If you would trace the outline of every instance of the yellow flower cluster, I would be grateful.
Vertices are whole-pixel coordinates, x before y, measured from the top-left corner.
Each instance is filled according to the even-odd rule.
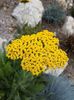
[[[47,31],[49,30],[45,30],[41,32],[36,33],[38,34],[26,35],[24,37],[24,35],[19,39],[14,40],[6,47],[7,57],[13,60],[20,59],[21,59],[21,63],[22,69],[28,71],[32,72],[33,75],[38,75],[46,70],[46,69],[51,68],[56,68],[65,67],[63,66],[67,63],[68,59],[67,55],[63,50],[59,49],[59,42],[58,38],[56,38],[54,33],[52,32]]]

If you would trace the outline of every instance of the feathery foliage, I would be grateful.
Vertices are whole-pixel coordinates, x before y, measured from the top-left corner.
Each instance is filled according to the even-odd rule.
[[[18,64],[18,61],[14,61],[7,59],[5,53],[0,53],[0,100],[74,100],[74,87],[71,86],[69,82],[66,78],[61,77],[55,78],[57,77],[50,76],[43,74],[39,76],[36,77],[34,76],[30,73],[22,70],[19,63],[20,63],[20,60]]]
[[[38,95],[37,96],[35,100],[74,100],[74,86],[71,86],[71,82],[65,77],[60,77],[62,76],[55,78],[57,77],[50,76],[46,79],[50,81],[48,85],[46,87],[44,91],[43,89],[43,92]]]
[[[37,26],[36,24],[36,27],[32,28],[32,27],[27,25],[27,24],[22,27],[24,28],[20,28],[18,25],[17,29],[17,33],[21,35],[23,34],[26,35],[30,35],[38,32],[42,30],[42,24],[40,22]]]
[[[45,86],[47,82],[45,82],[45,81],[41,76],[35,77],[33,77],[31,73],[23,71],[23,69],[22,71],[19,65],[20,65],[20,64],[14,61],[10,61],[6,58],[4,54],[0,54],[0,100],[26,100],[31,98],[39,92],[42,91]]]
[[[59,4],[57,1],[55,1],[50,4],[49,5],[45,10],[43,15],[43,19],[52,24],[56,24],[54,25],[58,24],[61,24],[65,19],[66,15],[64,10]]]
[[[73,18],[74,16],[74,6],[70,9],[70,13]]]

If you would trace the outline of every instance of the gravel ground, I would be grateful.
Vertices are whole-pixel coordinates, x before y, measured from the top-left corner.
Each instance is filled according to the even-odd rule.
[[[16,23],[15,19],[11,16],[11,14],[14,8],[17,4],[18,3],[14,0],[0,0],[0,35],[5,36],[7,39],[6,35],[13,33],[15,33],[17,24]]]

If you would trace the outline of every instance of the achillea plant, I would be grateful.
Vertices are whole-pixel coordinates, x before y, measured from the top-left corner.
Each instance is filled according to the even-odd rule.
[[[74,87],[71,86],[67,79],[66,79],[59,77],[58,78],[49,76],[43,74],[35,77],[31,73],[24,71],[20,68],[19,62],[15,61],[8,60],[5,55],[5,53],[1,53],[0,56],[0,100],[74,100]]]
[[[68,58],[66,53],[62,50],[59,47],[59,42],[58,38],[56,38],[54,33],[52,32],[47,31],[49,30],[45,30],[43,31],[36,33],[38,34],[26,35],[25,36],[23,35],[20,39],[16,39],[11,42],[6,48],[7,57],[13,60],[17,60],[20,59],[21,61],[21,65],[22,69],[30,72],[34,75],[36,75],[36,76],[40,74],[46,70],[49,69],[63,68],[66,63],[68,62]]]

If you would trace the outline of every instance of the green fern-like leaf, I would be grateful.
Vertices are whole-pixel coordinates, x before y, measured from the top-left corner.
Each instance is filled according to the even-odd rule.
[[[5,56],[5,54],[1,54],[0,57],[1,58],[0,61],[0,100],[74,100],[74,87],[71,86],[68,80],[68,79],[61,77],[55,78],[57,77],[49,76],[51,77],[44,75],[44,74],[37,77],[31,75],[33,74],[30,73],[22,70],[19,63],[20,63],[20,60],[18,64],[18,61],[14,61],[8,60]]]
[[[21,35],[23,34],[26,35],[30,35],[38,32],[42,30],[42,24],[40,23],[35,27],[33,28],[27,25],[27,24],[22,27],[24,28],[20,28],[18,25],[17,29],[17,33]]]

